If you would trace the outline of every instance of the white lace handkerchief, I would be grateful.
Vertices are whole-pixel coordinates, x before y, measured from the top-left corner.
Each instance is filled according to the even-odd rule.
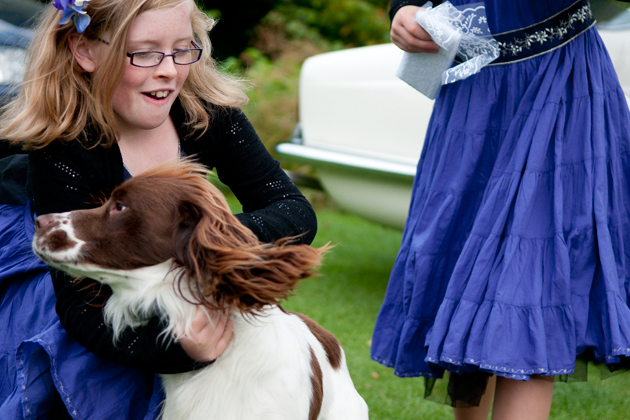
[[[488,26],[483,3],[470,4],[457,8],[447,1],[436,7],[419,10],[414,18],[429,34],[440,47],[438,54],[424,53],[405,53],[397,72],[398,77],[431,99],[435,98],[441,85],[464,79],[480,71],[482,67],[490,63],[499,57],[500,52],[497,42],[492,37]],[[456,55],[462,60],[461,64],[451,67]]]

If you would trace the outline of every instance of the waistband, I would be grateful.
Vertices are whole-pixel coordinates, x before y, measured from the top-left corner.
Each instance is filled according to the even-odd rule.
[[[490,65],[504,64],[521,61],[541,55],[563,46],[593,26],[595,22],[588,0],[578,0],[566,9],[543,21],[527,27],[494,35],[502,54],[494,61]]]
[[[578,0],[570,6],[554,15],[542,21],[527,27],[492,35],[497,40],[501,55],[487,66],[502,65],[522,61],[542,55],[561,47],[577,37],[590,28],[596,23],[588,0]],[[457,56],[455,61],[462,62]]]

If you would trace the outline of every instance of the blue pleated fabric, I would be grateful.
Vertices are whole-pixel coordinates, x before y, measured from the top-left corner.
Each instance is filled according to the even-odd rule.
[[[596,28],[592,28],[566,45],[541,56],[513,64],[489,67],[463,81],[442,87],[435,104],[413,188],[413,194],[402,243],[375,328],[371,358],[395,369],[397,376],[441,377],[444,369],[459,373],[482,371],[526,381],[533,374],[555,375],[572,373],[578,355],[589,355],[602,363],[614,363],[630,355],[630,317],[629,298],[630,239],[630,111],[614,70]],[[486,2],[491,26],[496,33],[540,22],[540,6],[555,5],[554,14],[572,2],[499,1]]]
[[[0,205],[0,323],[2,330],[0,337],[0,419],[46,419],[57,420],[49,411],[54,400],[60,396],[72,418],[76,420],[92,419],[115,420],[137,419],[152,420],[157,418],[162,395],[161,387],[154,377],[138,370],[117,365],[95,356],[69,337],[63,329],[55,312],[55,296],[47,266],[32,253],[31,244],[34,231],[32,216],[28,205]]]

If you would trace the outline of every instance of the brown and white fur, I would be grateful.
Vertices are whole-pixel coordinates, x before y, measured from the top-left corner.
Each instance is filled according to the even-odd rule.
[[[277,300],[286,298],[301,279],[310,277],[320,261],[322,250],[281,241],[274,245],[263,244],[232,215],[221,193],[199,174],[207,170],[202,166],[186,162],[159,167],[129,180],[114,190],[108,201],[99,208],[40,216],[37,220],[33,247],[37,255],[48,264],[78,277],[84,276],[109,285],[113,291],[104,308],[105,317],[117,336],[126,327],[139,325],[157,314],[168,321],[165,338],[175,339],[175,331],[190,331],[191,321],[198,306],[229,311],[234,323],[234,335],[224,353],[212,364],[197,371],[161,376],[166,394],[162,412],[163,419],[263,420],[368,419],[368,408],[354,387],[339,343],[330,333],[305,316],[285,312],[277,306]]]

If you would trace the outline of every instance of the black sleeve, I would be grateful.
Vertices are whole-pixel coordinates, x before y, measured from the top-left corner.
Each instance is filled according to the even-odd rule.
[[[317,223],[315,213],[311,205],[282,169],[279,164],[266,149],[249,121],[240,110],[232,109],[229,115],[223,116],[221,121],[213,131],[216,155],[213,162],[220,180],[229,186],[243,207],[243,213],[237,215],[238,219],[256,234],[261,241],[271,243],[281,238],[298,236],[298,243],[310,244],[314,238],[317,230]]]
[[[407,5],[422,6],[427,3],[428,0],[392,0],[390,6],[389,15],[391,21],[399,9]],[[433,5],[434,7],[442,3],[442,0],[432,0]]]
[[[110,173],[109,165],[105,165],[103,155],[109,154],[105,149],[86,152],[78,141],[66,144],[54,143],[44,148],[29,153],[29,191],[34,212],[38,215],[98,207],[99,200],[104,199],[114,186],[122,181],[123,176],[113,177],[111,173],[103,174],[105,166]],[[103,182],[106,178],[110,182]]]
[[[102,308],[104,302],[95,297],[90,288],[85,288],[87,280],[77,283],[65,273],[50,269],[57,299],[56,308],[61,324],[70,336],[96,355],[117,363],[157,373],[177,373],[190,371],[202,366],[188,356],[179,344],[174,342],[169,345],[159,338],[165,326],[161,325],[158,318],[151,319],[146,326],[126,330],[115,345],[112,330],[105,326]],[[105,196],[117,181],[122,181],[122,163],[111,165],[112,158],[106,156],[111,151],[97,151],[87,152],[78,144],[55,145],[29,153],[29,180],[31,200],[36,214],[42,214],[94,207],[101,193]],[[101,296],[111,294],[110,288],[104,285],[100,288]],[[110,170],[117,172],[116,168],[120,169],[120,174],[109,174]]]

